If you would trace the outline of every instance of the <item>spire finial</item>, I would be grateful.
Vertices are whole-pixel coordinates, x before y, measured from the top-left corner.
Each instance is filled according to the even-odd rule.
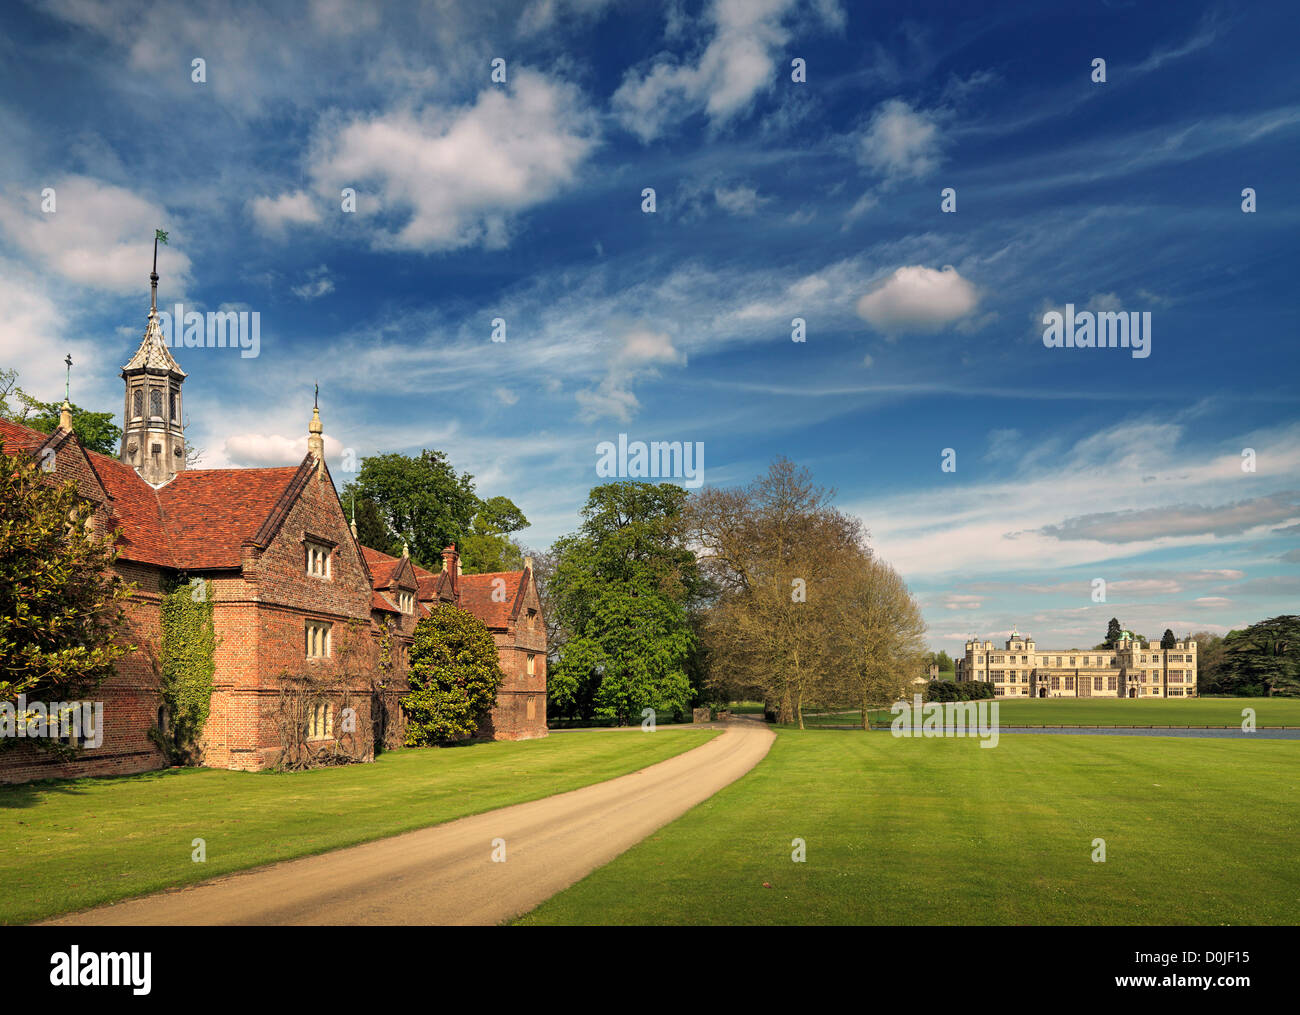
[[[65,358],[66,369],[65,388],[65,402],[70,402],[70,372],[73,362],[69,353]]]
[[[314,384],[314,408],[318,409],[319,387],[318,382]]]
[[[157,271],[157,251],[159,242],[168,245],[168,233],[160,229],[155,229],[155,236],[154,245],[153,268],[150,276],[151,284],[151,307],[150,316],[154,316],[156,312],[157,296],[157,285],[159,277]]]
[[[317,401],[313,408],[313,415],[309,425],[308,451],[316,458],[318,476],[323,476],[325,457],[323,434],[323,427],[321,423],[317,396]]]

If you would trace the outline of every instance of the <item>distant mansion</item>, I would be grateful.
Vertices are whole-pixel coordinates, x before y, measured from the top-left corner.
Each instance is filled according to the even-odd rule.
[[[997,696],[1104,698],[1177,698],[1197,696],[1197,643],[1190,639],[1176,642],[1170,650],[1161,649],[1158,643],[1136,641],[1130,632],[1124,631],[1112,650],[1038,650],[1033,639],[1013,631],[1003,650],[995,650],[993,641],[966,641],[964,658],[956,659],[956,681],[989,681],[995,685]]]

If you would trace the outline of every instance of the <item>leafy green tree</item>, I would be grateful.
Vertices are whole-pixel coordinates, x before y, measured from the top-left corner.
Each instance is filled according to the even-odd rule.
[[[115,414],[91,412],[73,404],[71,408],[73,429],[81,444],[88,450],[115,456],[120,446],[122,431],[114,422]],[[18,396],[25,404],[28,411],[23,414],[23,424],[42,433],[51,434],[56,430],[60,422],[61,402],[39,402],[19,390]]]
[[[355,518],[357,526],[357,539],[364,546],[395,556],[401,554],[401,542],[385,523],[378,507],[373,500],[358,496],[355,500]],[[345,510],[352,511],[351,487],[346,487],[341,497]]]
[[[508,497],[498,496],[482,502],[459,546],[462,572],[469,574],[479,574],[522,569],[523,551],[517,542],[510,538],[511,534],[528,526],[528,521],[521,511]]]
[[[1197,644],[1197,664],[1198,694],[1229,694],[1234,693],[1222,684],[1228,676],[1224,667],[1225,655],[1223,637],[1203,631],[1194,633],[1191,637]]]
[[[94,689],[114,672],[115,662],[133,648],[115,640],[123,620],[121,603],[131,591],[111,567],[116,556],[111,537],[88,530],[93,505],[79,497],[74,483],[54,484],[28,456],[6,457],[0,441],[0,701],[35,692],[68,700]]]
[[[411,689],[400,701],[407,718],[405,742],[410,747],[450,742],[472,736],[478,729],[494,704],[499,686],[504,679],[495,642],[485,625],[476,617],[445,602],[417,624],[410,653],[409,678]]]
[[[423,566],[436,570],[444,546],[461,543],[480,505],[469,473],[457,474],[443,453],[425,449],[418,458],[392,453],[364,458],[355,481],[346,485],[342,493],[343,503],[350,504],[353,493],[357,496],[359,533],[363,499],[372,502],[382,523],[382,531],[393,538],[386,544],[372,547],[392,554],[394,543],[398,552],[403,542],[409,545],[412,558]],[[368,528],[367,535],[374,539],[377,534]]]
[[[682,511],[688,492],[672,484],[617,482],[594,487],[583,510],[583,522],[578,532],[558,541],[553,548],[557,563],[548,584],[550,607],[567,636],[554,669],[548,670],[548,694],[560,714],[592,715],[624,724],[638,718],[645,707],[684,712],[692,703],[691,670],[699,648],[690,611],[702,587],[693,551],[687,546]]]
[[[13,419],[15,415],[15,410],[10,403],[10,399],[17,397],[17,371],[11,368],[0,368],[0,418]]]
[[[1230,631],[1222,640],[1222,661],[1215,676],[1217,686],[1213,693],[1291,697],[1300,696],[1300,615],[1281,615],[1256,623],[1245,629]]]

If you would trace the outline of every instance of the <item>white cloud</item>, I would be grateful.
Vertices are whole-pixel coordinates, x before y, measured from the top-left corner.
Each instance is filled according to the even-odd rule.
[[[124,188],[86,176],[72,175],[49,182],[55,192],[56,212],[42,213],[40,191],[9,190],[0,195],[0,228],[22,250],[50,270],[75,283],[117,293],[147,293],[155,228],[167,229],[173,220],[165,209]],[[181,291],[189,281],[190,259],[174,245],[159,245],[159,272],[172,292]],[[179,237],[173,232],[172,243]]]
[[[716,127],[746,113],[756,96],[774,86],[782,70],[777,64],[792,33],[786,23],[799,7],[797,0],[714,0],[705,18],[705,28],[712,27],[710,41],[696,59],[680,63],[661,55],[647,70],[629,70],[612,99],[614,111],[622,125],[646,142],[662,134],[669,124],[702,111]],[[812,6],[815,18],[830,28],[842,28],[844,16],[837,3],[821,0]]]
[[[859,144],[859,160],[866,166],[889,180],[924,176],[938,167],[942,157],[942,141],[934,114],[914,109],[901,99],[889,99],[878,106]]]
[[[718,187],[714,189],[715,200],[719,206],[729,213],[739,216],[746,217],[753,216],[761,205],[768,200],[759,197],[757,191],[754,187],[738,185],[732,188]]]
[[[258,225],[264,232],[281,236],[289,225],[311,225],[321,222],[321,216],[316,200],[309,194],[300,190],[290,193],[286,193],[274,198],[263,196],[256,197],[249,202],[249,210]]]
[[[913,491],[857,504],[853,510],[867,522],[877,551],[909,579],[958,574],[979,580],[1012,571],[1027,572],[1029,566],[1053,576],[1063,568],[1107,562],[1102,577],[1122,569],[1137,579],[1150,567],[1124,562],[1156,549],[1227,543],[1256,537],[1250,529],[1216,537],[1205,524],[1162,532],[1157,526],[1147,530],[1145,539],[1124,542],[1052,538],[1043,531],[1059,524],[1069,505],[1086,504],[1101,512],[1177,510],[1176,506],[1217,496],[1230,484],[1292,483],[1300,470],[1300,424],[1243,434],[1227,442],[1237,447],[1219,451],[1182,445],[1183,426],[1140,418],[1121,421],[1005,478],[963,483],[959,497],[945,491],[926,498]],[[1180,583],[1234,579],[1239,570],[1210,568],[1167,576]],[[1239,447],[1252,446],[1259,451],[1260,472],[1247,477],[1241,473]],[[1231,519],[1235,523],[1260,520],[1285,511],[1268,510]],[[1134,475],[1155,474],[1153,483],[1134,483]],[[1081,597],[1088,595],[1086,584],[1079,585]]]
[[[235,466],[250,467],[261,467],[298,465],[308,452],[308,435],[304,433],[297,437],[289,437],[278,434],[245,433],[233,435],[225,439],[222,450],[224,460]],[[343,450],[341,443],[328,435],[324,435],[326,458],[336,458]]]
[[[319,137],[308,169],[321,195],[336,194],[343,185],[357,188],[359,213],[377,213],[379,225],[374,241],[377,248],[430,251],[476,246],[499,248],[507,246],[513,216],[550,198],[574,182],[578,169],[596,145],[596,122],[576,88],[525,68],[511,68],[508,90],[496,85],[482,92],[472,106],[449,110],[444,107],[390,111],[353,120]]]
[[[296,296],[305,301],[315,300],[334,291],[335,287],[333,280],[329,276],[327,266],[322,264],[318,268],[312,269],[307,273],[307,279],[303,284],[293,287],[291,291]]]
[[[1058,524],[1046,526],[1040,530],[1043,534],[1062,540],[1095,540],[1111,543],[1124,543],[1188,535],[1221,537],[1240,534],[1252,528],[1289,521],[1300,516],[1300,491],[1289,491],[1212,507],[1182,504],[1139,510],[1125,510],[1095,513],[1068,518]]]
[[[575,397],[580,407],[579,418],[588,421],[608,416],[623,421],[629,420],[639,408],[639,402],[631,388],[638,379],[657,375],[657,366],[684,364],[687,357],[676,348],[669,334],[637,326],[624,334],[611,358],[607,374],[596,387],[577,391]]]
[[[939,271],[922,266],[907,266],[896,269],[892,275],[860,298],[857,304],[858,314],[878,330],[887,333],[911,331],[936,331],[970,314],[977,306],[979,298],[976,288],[949,265]]]

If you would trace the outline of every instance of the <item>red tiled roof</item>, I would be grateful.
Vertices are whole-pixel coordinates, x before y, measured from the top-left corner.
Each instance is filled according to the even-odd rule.
[[[170,567],[174,566],[156,495],[153,489],[138,476],[134,469],[116,459],[94,452],[86,451],[87,458],[109,497],[110,525],[123,531],[118,543],[119,555],[124,559]],[[0,419],[0,436],[4,441],[6,454],[13,454],[17,448],[30,453],[52,437],[8,420]]]
[[[465,575],[459,576],[460,607],[476,616],[490,628],[506,628],[513,614],[516,601],[524,590],[525,571]],[[504,591],[505,601],[493,600],[493,593],[498,590]],[[498,578],[504,585],[493,584]]]
[[[409,564],[413,572],[421,570],[411,563],[408,558],[398,558],[359,544],[363,558],[371,574],[373,588],[389,588],[394,583],[404,564]],[[402,587],[418,587],[418,580],[412,581],[408,577],[408,583]]]
[[[6,419],[0,418],[0,440],[3,440],[5,453],[13,456],[18,449],[29,451],[45,442],[50,436],[40,432]]]
[[[142,480],[131,466],[116,459],[94,452],[87,452],[88,457],[109,496],[113,527],[122,529],[118,545],[119,556],[125,559],[168,567],[177,567],[173,558],[156,492]]]
[[[291,486],[304,468],[299,467],[197,470],[182,472],[156,492],[176,566],[187,569],[230,568],[241,566],[243,544],[269,539],[271,522],[278,515],[277,508],[287,509]]]
[[[371,601],[371,609],[374,610],[396,613],[400,613],[400,610],[393,604],[381,593],[377,591],[373,591]]]
[[[417,599],[424,601],[435,601],[440,599],[444,584],[449,580],[446,572],[433,572],[416,565],[414,569],[417,583]]]
[[[400,565],[401,559],[358,544],[366,564],[370,571],[372,580],[372,586],[376,588],[388,587],[391,583],[394,574]]]

